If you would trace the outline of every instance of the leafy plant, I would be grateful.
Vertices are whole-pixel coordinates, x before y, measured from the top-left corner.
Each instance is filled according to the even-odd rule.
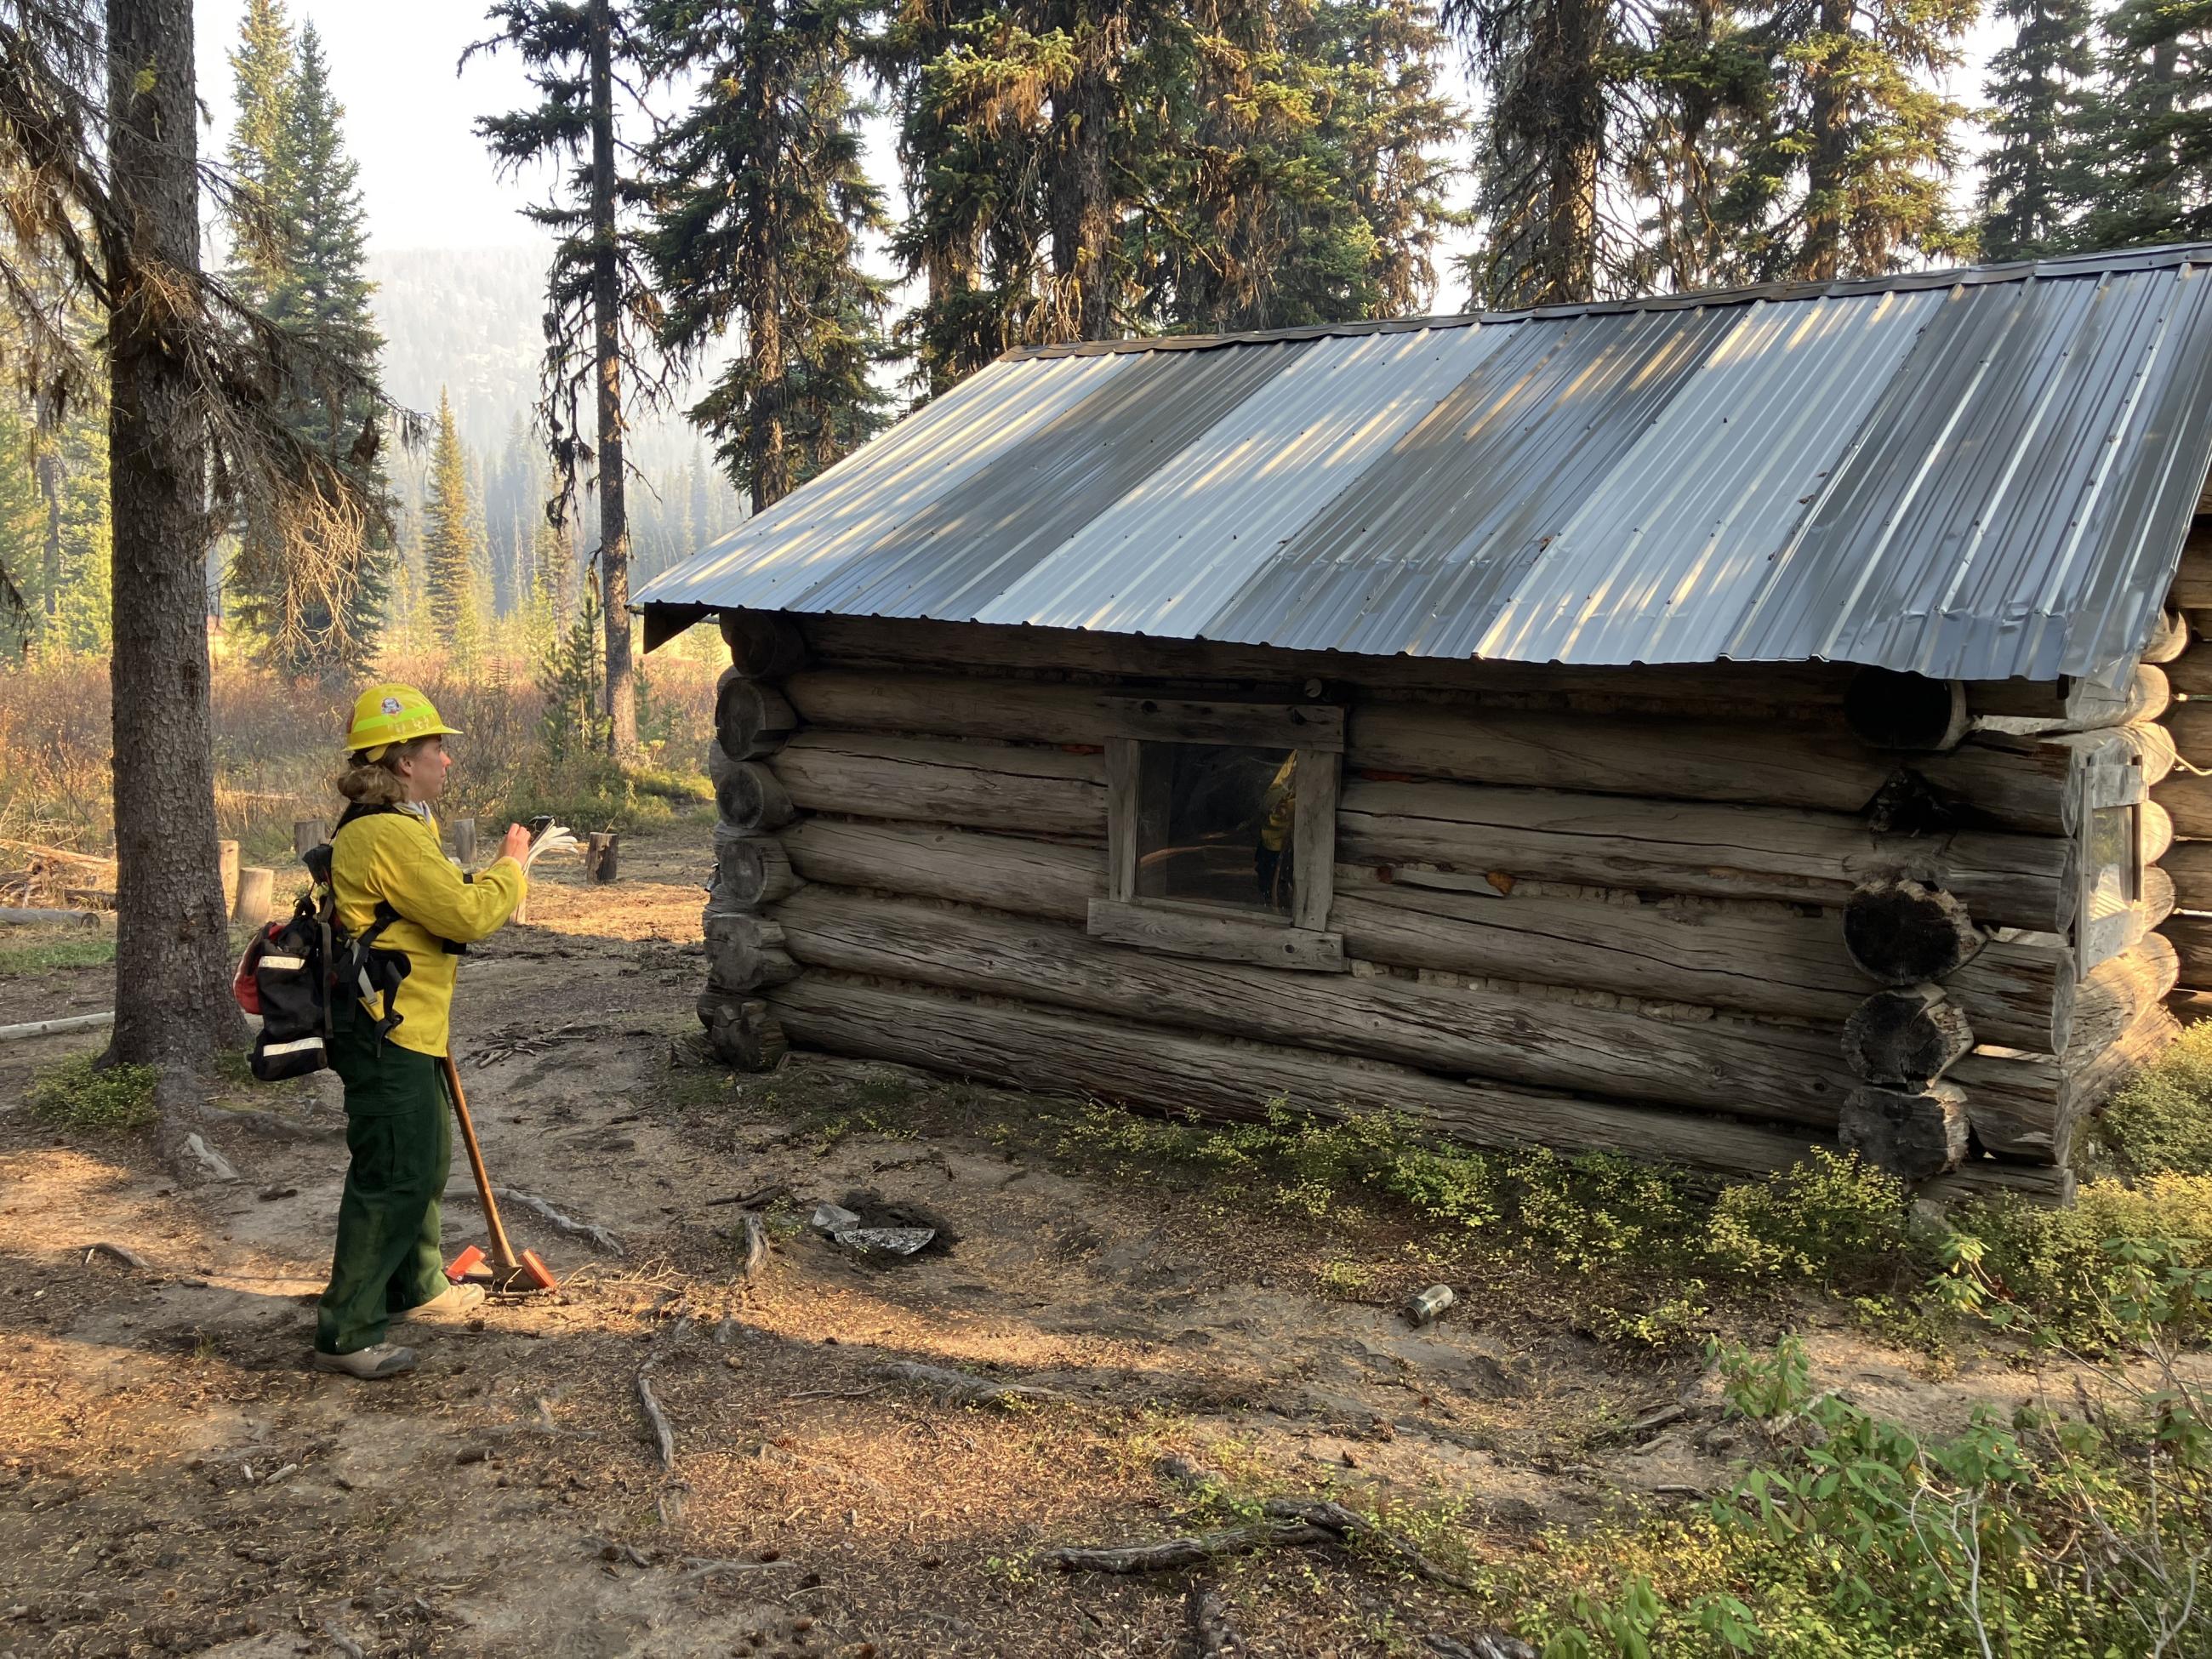
[[[29,1114],[39,1121],[82,1133],[106,1133],[145,1127],[155,1121],[154,1091],[157,1076],[156,1067],[124,1064],[101,1068],[94,1055],[76,1055],[37,1073],[25,1098]]]

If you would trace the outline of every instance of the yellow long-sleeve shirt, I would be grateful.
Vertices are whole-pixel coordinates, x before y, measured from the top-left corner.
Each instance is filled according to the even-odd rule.
[[[389,1038],[401,1047],[435,1057],[447,1053],[450,1008],[459,961],[441,941],[468,944],[489,935],[509,919],[525,895],[527,878],[521,865],[504,857],[469,881],[444,854],[433,819],[405,810],[358,817],[338,832],[332,842],[332,884],[339,926],[356,936],[374,922],[379,901],[388,903],[399,917],[378,937],[377,946],[404,951],[411,965],[393,1000],[402,1020]]]

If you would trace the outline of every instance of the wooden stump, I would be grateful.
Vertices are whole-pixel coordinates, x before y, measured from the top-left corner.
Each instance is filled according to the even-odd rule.
[[[725,672],[717,686],[715,713],[717,740],[727,758],[735,761],[751,760],[777,751],[797,726],[798,719],[790,705],[778,691],[762,686],[733,669]]]
[[[754,680],[778,680],[805,666],[810,654],[799,629],[787,617],[772,612],[736,611],[720,613],[718,623],[735,670]]]
[[[234,921],[258,928],[269,921],[274,890],[274,872],[266,867],[251,866],[239,870],[236,893],[232,918]]]
[[[1927,751],[1951,750],[1964,739],[1972,725],[1962,683],[1876,667],[1859,669],[1846,690],[1844,708],[1846,723],[1863,741],[1876,748]]]
[[[800,883],[780,841],[768,836],[736,838],[717,836],[715,878],[710,891],[709,910],[747,914],[776,903],[794,891]]]
[[[796,812],[787,791],[769,768],[757,762],[735,761],[723,755],[719,742],[709,746],[708,771],[714,787],[719,815],[725,827],[744,835],[771,832],[791,822]]]
[[[1956,896],[1912,879],[1887,879],[1863,884],[1853,892],[1844,908],[1844,947],[1857,967],[1886,985],[1901,986],[1944,979],[1972,958],[1987,941]]]
[[[217,843],[219,877],[226,914],[235,914],[240,879],[240,848],[237,841],[219,840]]]
[[[1846,1020],[1843,1044],[1846,1059],[1861,1076],[1877,1083],[1920,1085],[1936,1079],[1972,1049],[1975,1038],[1965,1012],[1934,983],[1881,991],[1867,999]]]
[[[613,883],[617,878],[619,835],[615,832],[590,832],[585,851],[584,864],[586,878],[592,883],[603,884]]]
[[[787,982],[797,975],[799,969],[785,949],[785,933],[778,924],[745,915],[721,913],[710,908],[703,920],[711,989],[726,994],[740,994]]]
[[[473,817],[456,818],[451,821],[449,828],[454,857],[465,869],[473,866],[476,855],[477,821]]]
[[[328,821],[320,817],[294,821],[294,842],[295,855],[303,857],[314,848],[329,841]]]
[[[783,1030],[765,1002],[726,995],[710,990],[697,1000],[697,1012],[712,1049],[724,1062],[738,1069],[752,1072],[769,1071],[781,1062],[788,1048]]]
[[[1907,1180],[1923,1180],[1958,1168],[1964,1161],[1970,1143],[1965,1092],[1954,1085],[1937,1081],[1917,1091],[1867,1086],[1851,1091],[1840,1112],[1839,1144],[1880,1168]]]

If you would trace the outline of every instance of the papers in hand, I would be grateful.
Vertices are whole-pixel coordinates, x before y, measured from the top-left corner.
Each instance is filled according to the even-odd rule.
[[[526,870],[532,868],[542,855],[549,852],[573,851],[578,845],[577,838],[568,828],[556,823],[550,823],[534,838],[525,860]]]

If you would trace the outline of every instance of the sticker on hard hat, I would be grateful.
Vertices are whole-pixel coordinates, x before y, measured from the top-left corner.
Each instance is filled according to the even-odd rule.
[[[396,715],[402,712],[403,705],[398,698],[388,696],[381,700],[381,712],[388,715]]]

